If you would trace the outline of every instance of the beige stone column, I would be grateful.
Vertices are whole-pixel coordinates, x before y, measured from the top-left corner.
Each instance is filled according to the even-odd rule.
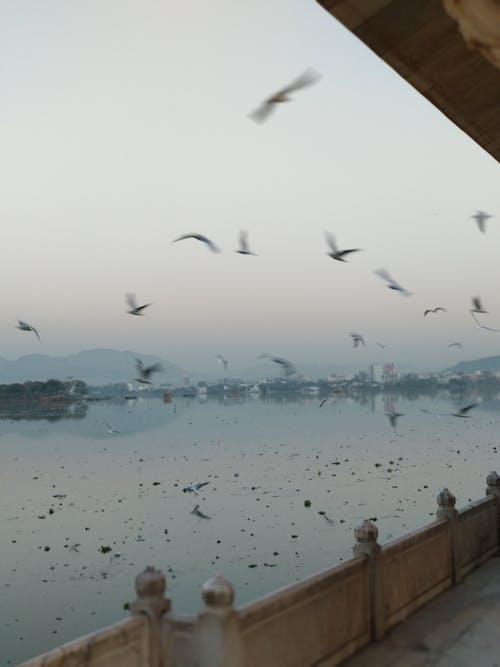
[[[500,477],[495,470],[488,474],[487,481],[486,496],[493,496],[496,498],[497,524],[498,529],[497,532],[497,537],[499,548],[500,550]]]
[[[202,592],[205,608],[199,615],[196,630],[197,655],[199,667],[244,667],[243,655],[241,645],[238,615],[233,606],[234,598],[234,587],[220,573],[203,584]]]
[[[449,540],[451,556],[452,572],[452,580],[453,584],[459,583],[462,579],[461,574],[461,567],[460,546],[458,534],[457,517],[458,513],[455,507],[456,503],[456,497],[446,488],[444,488],[437,496],[437,500],[438,508],[436,514],[437,519],[446,519],[448,523]]]
[[[149,650],[150,662],[147,667],[161,667],[164,663],[162,655],[161,642],[161,627],[162,617],[164,613],[170,611],[171,601],[165,598],[166,580],[162,572],[149,565],[145,570],[136,577],[135,586],[137,597],[130,607],[132,615],[141,614],[146,614],[149,620],[149,631],[150,645]]]
[[[381,548],[377,541],[378,535],[378,527],[372,522],[365,519],[354,531],[356,542],[353,548],[354,557],[364,555],[368,557],[369,561],[370,612],[371,618],[372,638],[375,640],[382,638],[385,633],[385,612],[383,600],[382,569]]]

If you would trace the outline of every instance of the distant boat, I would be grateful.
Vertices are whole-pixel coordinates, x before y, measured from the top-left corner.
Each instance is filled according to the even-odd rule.
[[[138,398],[137,394],[127,394],[126,396],[125,394],[125,399],[128,400],[136,400]]]

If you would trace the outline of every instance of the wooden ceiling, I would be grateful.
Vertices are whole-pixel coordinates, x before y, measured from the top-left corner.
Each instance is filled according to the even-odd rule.
[[[322,6],[411,84],[450,119],[496,159],[500,161],[500,71],[476,51],[470,50],[464,41],[457,24],[444,10],[441,0],[317,0]]]

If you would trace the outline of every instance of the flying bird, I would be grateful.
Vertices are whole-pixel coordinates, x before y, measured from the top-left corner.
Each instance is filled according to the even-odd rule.
[[[283,358],[279,357],[275,357],[270,355],[266,353],[264,353],[257,358],[266,358],[281,366],[283,370],[285,376],[288,377],[296,373],[296,369],[293,363]]]
[[[397,427],[397,421],[399,417],[404,416],[404,414],[402,413],[397,413],[396,411],[392,410],[387,412],[384,414],[388,417],[390,424],[393,428]]]
[[[206,482],[198,482],[192,483],[186,487],[181,490],[185,493],[195,493],[193,494],[198,495],[198,491],[203,487],[210,483],[208,481]]]
[[[480,297],[472,297],[472,309],[470,309],[470,312],[475,313],[480,313],[484,314],[488,313],[488,311],[484,309]]]
[[[256,255],[256,253],[250,251],[248,241],[248,234],[245,230],[241,230],[239,238],[240,245],[239,249],[234,252],[244,255]]]
[[[255,110],[248,115],[254,122],[263,123],[269,116],[275,108],[277,104],[279,104],[291,101],[291,93],[298,91],[315,83],[319,80],[320,76],[316,71],[308,68],[303,74],[293,81],[287,86],[279,90],[269,97]]]
[[[362,250],[358,248],[352,249],[339,250],[334,235],[328,232],[325,232],[325,237],[328,244],[330,248],[330,252],[327,253],[328,256],[334,259],[339,261],[346,262],[346,259],[344,259],[344,256],[351,253],[360,251]]]
[[[377,345],[382,349],[384,349],[388,346],[385,344],[383,344],[379,342],[377,342]]]
[[[485,310],[479,297],[472,297],[472,306],[473,306],[470,310],[471,315],[475,322],[478,329],[482,329],[494,332],[498,332],[498,330],[486,326],[481,324],[475,314],[487,314],[489,311]]]
[[[477,224],[479,229],[482,233],[486,233],[486,220],[494,216],[478,210],[471,218],[475,220]]]
[[[462,345],[460,342],[453,342],[449,344],[448,347],[456,347],[460,349],[462,349],[463,346]]]
[[[195,233],[190,234],[185,234],[180,236],[172,241],[172,243],[183,240],[187,239],[192,238],[206,244],[211,251],[215,253],[221,252],[217,245],[207,237],[203,235]]]
[[[458,411],[454,413],[450,413],[449,416],[452,416],[460,418],[469,418],[472,416],[467,413],[472,409],[475,408],[478,404],[474,403],[459,409]]]
[[[139,306],[136,300],[135,294],[131,293],[127,293],[125,296],[126,301],[130,309],[127,312],[132,315],[140,316],[144,316],[143,310],[151,305],[151,303],[147,303]]]
[[[228,363],[228,362],[222,355],[218,354],[216,355],[215,355],[217,359],[223,366],[224,371],[227,371]]]
[[[203,519],[211,519],[211,517],[203,513],[199,508],[199,504],[195,505],[195,506],[191,512],[191,514]]]
[[[365,340],[363,336],[360,334],[355,332],[351,332],[350,335],[352,339],[353,343],[353,347],[356,348],[358,347],[360,343],[366,348]]]
[[[382,268],[374,271],[374,273],[380,277],[388,283],[387,288],[397,291],[404,296],[410,296],[412,293],[407,290],[394,280],[390,275],[385,269]]]
[[[445,312],[447,312],[445,308],[441,307],[437,307],[435,308],[430,308],[425,310],[424,313],[424,318],[427,314],[432,313],[436,313],[440,311]]]
[[[143,384],[151,384],[150,376],[154,373],[162,371],[163,369],[160,363],[155,363],[148,367],[145,367],[142,361],[138,358],[136,362],[137,369],[139,373],[139,376],[136,381]]]
[[[19,330],[33,332],[36,336],[39,342],[41,342],[41,340],[38,332],[35,327],[34,327],[26,321],[18,320],[18,325],[16,325],[16,328],[21,329]]]

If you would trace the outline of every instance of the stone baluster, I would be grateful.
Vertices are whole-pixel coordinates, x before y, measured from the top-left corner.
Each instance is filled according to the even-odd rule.
[[[371,619],[372,636],[373,640],[377,640],[383,637],[385,630],[385,613],[383,601],[383,589],[381,559],[381,548],[377,541],[378,535],[378,527],[372,522],[365,519],[354,531],[356,542],[353,548],[353,552],[354,556],[366,555],[369,560],[370,613]]]
[[[436,512],[437,520],[446,519],[448,523],[448,527],[452,567],[452,583],[456,584],[460,582],[462,578],[461,573],[460,560],[460,545],[458,535],[458,521],[457,519],[458,513],[456,509],[456,497],[450,492],[448,488],[443,488],[441,492],[437,495],[437,500],[438,508]]]
[[[171,605],[170,600],[165,598],[166,583],[166,579],[162,572],[149,565],[145,570],[136,577],[135,582],[135,586],[137,598],[130,606],[132,615],[145,614],[149,620],[149,651],[150,661],[148,667],[158,667],[163,666],[161,633],[162,619],[163,614],[169,611]]]
[[[495,470],[488,474],[487,481],[486,496],[493,496],[496,498],[497,518],[497,538],[499,547],[500,549],[500,477]]]
[[[237,611],[233,608],[234,596],[234,587],[220,573],[203,584],[202,593],[205,609],[199,614],[196,630],[198,663],[199,667],[244,667]]]

